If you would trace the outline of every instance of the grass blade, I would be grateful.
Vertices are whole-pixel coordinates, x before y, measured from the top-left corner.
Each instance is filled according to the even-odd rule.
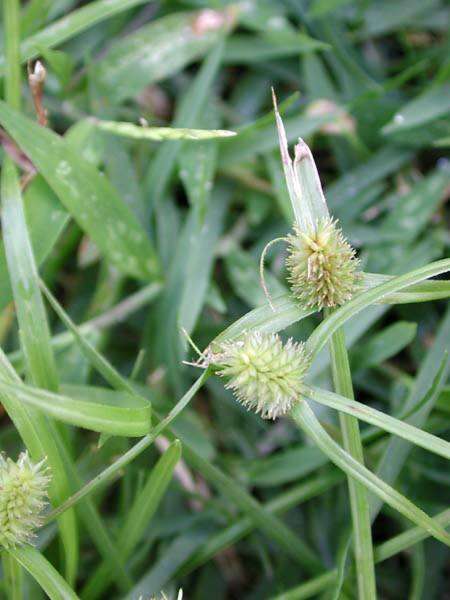
[[[411,442],[416,445],[445,458],[450,460],[450,443],[438,437],[411,425],[368,406],[334,393],[323,390],[316,387],[305,386],[304,392],[307,397],[319,403],[347,414],[371,424]],[[443,358],[437,376],[437,380],[442,380],[442,375],[446,366],[447,358]]]
[[[78,600],[78,597],[69,585],[46,559],[43,555],[34,548],[28,545],[8,550],[9,554],[26,569],[39,584],[51,600]]]
[[[236,133],[232,131],[182,128],[160,127],[144,127],[125,122],[103,121],[95,121],[95,125],[100,129],[115,135],[136,139],[142,139],[154,141],[175,140],[190,140],[199,141],[217,138],[234,136]]]
[[[28,119],[0,101],[0,122],[20,147],[29,157],[67,209],[71,213],[82,229],[86,231],[112,264],[122,272],[143,279],[153,278],[158,273],[158,262],[153,248],[145,232],[131,211],[108,181],[70,145],[68,141]]]
[[[13,556],[6,552],[2,552],[2,557],[3,579],[7,594],[8,600],[22,600],[23,596],[23,572],[20,564]]]
[[[145,484],[132,505],[118,537],[118,544],[125,559],[128,559],[151,521],[172,478],[174,470],[181,456],[181,445],[179,441],[175,440],[162,456],[152,470]],[[93,600],[101,595],[111,581],[110,569],[111,565],[104,561],[97,569],[91,577],[83,590],[82,595],[86,600]]]
[[[355,316],[357,313],[378,301],[389,294],[397,292],[407,287],[421,282],[426,279],[450,271],[450,259],[444,259],[430,264],[400,276],[395,277],[387,282],[366,291],[356,296],[343,306],[338,309],[318,326],[310,337],[307,344],[313,358],[323,348],[333,333],[349,319]]]
[[[50,334],[47,319],[38,284],[38,276],[26,225],[18,176],[15,168],[10,159],[5,159],[2,172],[2,220],[3,236],[9,272],[11,280],[21,335],[21,343],[24,353],[29,376],[36,385],[52,390],[56,390],[58,386],[58,379],[53,354],[50,343]]]
[[[98,23],[115,15],[121,12],[145,3],[148,0],[97,0],[86,5],[55,22],[44,29],[26,39],[21,43],[20,50],[21,61],[24,62],[39,56],[41,47],[52,48],[59,45]],[[5,67],[5,61],[3,57],[0,58],[0,74]]]
[[[148,434],[151,424],[151,406],[149,402],[135,394],[119,393],[93,388],[82,391],[78,388],[65,388],[71,395],[58,394],[29,386],[13,384],[0,381],[0,393],[14,395],[23,403],[30,406],[59,421],[101,433],[106,433],[119,436],[138,437]]]
[[[61,320],[73,336],[85,355],[91,363],[110,385],[116,389],[124,391],[131,395],[135,395],[135,390],[124,377],[123,377],[112,366],[95,348],[79,330],[52,294],[42,280],[40,284],[47,299]]]
[[[327,434],[318,421],[310,407],[303,401],[293,410],[292,415],[299,427],[304,430],[327,455],[334,464],[361,483],[369,490],[385,502],[440,541],[450,546],[450,535],[430,517],[415,505],[358,462],[333,441],[331,437]]]
[[[210,375],[207,369],[194,383],[186,393],[173,408],[168,415],[155,426],[154,429],[103,471],[93,479],[82,487],[65,502],[52,511],[48,516],[47,521],[49,522],[63,513],[98,488],[114,478],[120,475],[124,467],[131,462],[153,443],[154,441],[188,404]]]
[[[321,563],[312,550],[299,538],[279,519],[267,511],[252,497],[242,490],[240,486],[209,462],[203,458],[185,444],[184,449],[184,455],[187,461],[197,470],[201,473],[203,477],[230,499],[237,506],[242,509],[258,527],[263,532],[272,539],[290,556],[311,573],[319,571],[322,567]]]
[[[96,80],[103,94],[108,96],[109,102],[118,103],[137,94],[150,84],[170,76],[179,71],[188,64],[199,58],[220,41],[233,22],[231,11],[214,11],[215,21],[208,27],[201,26],[204,11],[180,12],[157,19],[130,35],[114,44],[109,51],[97,64],[95,68]]]
[[[58,379],[52,350],[50,344],[50,334],[45,311],[38,285],[38,276],[26,225],[18,177],[15,167],[9,158],[5,158],[2,171],[1,185],[2,205],[2,225],[7,262],[16,306],[21,338],[21,343],[29,376],[35,384],[53,390],[57,389]],[[29,419],[33,420],[32,412],[18,416],[16,402],[8,404],[11,418],[24,418],[24,426],[21,433],[27,446],[31,444],[30,451],[35,458],[42,459],[47,454],[53,475],[53,482],[50,488],[51,501],[58,504],[70,495],[70,484],[56,448],[51,438],[52,434],[43,421],[37,421],[35,430],[31,433]],[[69,581],[74,581],[78,560],[78,535],[74,513],[70,512],[60,522],[61,539],[65,550],[66,566],[66,575]],[[38,446],[32,439],[37,435],[40,439]]]
[[[353,543],[359,595],[360,598],[370,600],[376,598],[376,588],[369,501],[366,488],[360,483],[354,480],[348,474],[348,483],[353,529]],[[332,374],[335,390],[351,402],[354,398],[354,394],[350,368],[343,330],[339,329],[332,336],[330,342],[330,357]],[[340,413],[339,418],[343,441],[343,445],[348,454],[364,466],[364,456],[358,421],[354,416]]]

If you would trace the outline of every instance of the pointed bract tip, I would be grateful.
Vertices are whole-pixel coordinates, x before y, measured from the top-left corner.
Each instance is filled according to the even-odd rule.
[[[295,146],[294,151],[294,158],[295,162],[299,162],[306,158],[310,158],[312,161],[312,154],[310,149],[308,145],[302,138],[298,138],[298,142]]]
[[[274,88],[272,85],[271,87],[272,100],[273,104],[274,110],[277,114],[278,113],[278,109],[277,100]]]

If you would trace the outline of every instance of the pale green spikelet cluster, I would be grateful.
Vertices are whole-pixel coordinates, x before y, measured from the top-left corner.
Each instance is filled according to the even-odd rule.
[[[329,218],[319,220],[315,228],[311,228],[307,231],[301,231],[298,226],[294,226],[294,233],[288,236],[288,253],[286,264],[293,294],[303,306],[320,310],[326,307],[332,307],[339,306],[350,300],[356,289],[360,280],[359,261],[355,255],[355,251],[346,240],[336,221]]]
[[[42,525],[41,515],[47,499],[47,490],[50,481],[44,459],[35,465],[31,460],[26,452],[20,454],[16,463],[0,454],[0,545],[6,548],[10,548],[32,541],[36,529]]]
[[[258,413],[265,419],[274,419],[288,413],[301,398],[301,385],[309,367],[310,361],[306,352],[304,344],[295,342],[290,338],[284,346],[278,334],[268,334],[256,332],[246,333],[240,340],[222,343],[214,360],[219,366],[219,375],[231,378],[226,387],[233,390],[235,396],[245,407]]]

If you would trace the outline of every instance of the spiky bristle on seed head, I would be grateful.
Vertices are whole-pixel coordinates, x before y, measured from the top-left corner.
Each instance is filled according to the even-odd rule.
[[[335,220],[328,218],[319,221],[314,228],[302,232],[298,227],[294,225],[294,232],[288,236],[288,255],[286,261],[286,265],[293,294],[302,305],[306,307],[321,310],[325,307],[334,307],[339,306],[350,300],[358,286],[360,280],[359,263],[354,250],[347,241]]]
[[[301,385],[309,367],[310,362],[304,344],[295,342],[290,338],[285,345],[277,334],[268,334],[257,332],[248,332],[239,340],[222,343],[214,358],[219,366],[219,375],[230,378],[226,387],[232,390],[235,396],[245,407],[256,412],[266,419],[273,419],[286,414],[301,400],[302,389]]]
[[[47,468],[44,461],[34,464],[30,459],[27,452],[23,452],[16,463],[0,453],[0,546],[9,548],[28,543],[33,539],[35,530],[42,525],[41,513],[46,504],[48,486],[50,481]]]

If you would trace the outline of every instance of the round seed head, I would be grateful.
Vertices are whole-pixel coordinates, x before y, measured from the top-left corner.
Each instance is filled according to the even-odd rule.
[[[235,396],[245,407],[258,413],[265,419],[274,419],[289,412],[294,405],[301,400],[301,385],[310,364],[304,344],[294,342],[291,338],[284,346],[278,335],[252,332],[244,335],[242,339],[235,341],[222,343],[214,361],[219,364],[219,375],[231,378],[225,387],[233,390]]]
[[[318,222],[314,228],[305,232],[294,226],[294,233],[288,236],[288,253],[286,264],[293,294],[303,306],[320,310],[325,307],[333,307],[341,305],[350,300],[358,285],[360,279],[359,266],[359,260],[355,257],[355,252],[343,235],[335,220],[327,218]]]
[[[30,459],[27,452],[23,452],[16,463],[0,454],[0,545],[6,548],[14,547],[31,541],[34,536],[34,531],[42,525],[41,514],[46,503],[48,486],[50,481],[44,461],[34,464]]]

